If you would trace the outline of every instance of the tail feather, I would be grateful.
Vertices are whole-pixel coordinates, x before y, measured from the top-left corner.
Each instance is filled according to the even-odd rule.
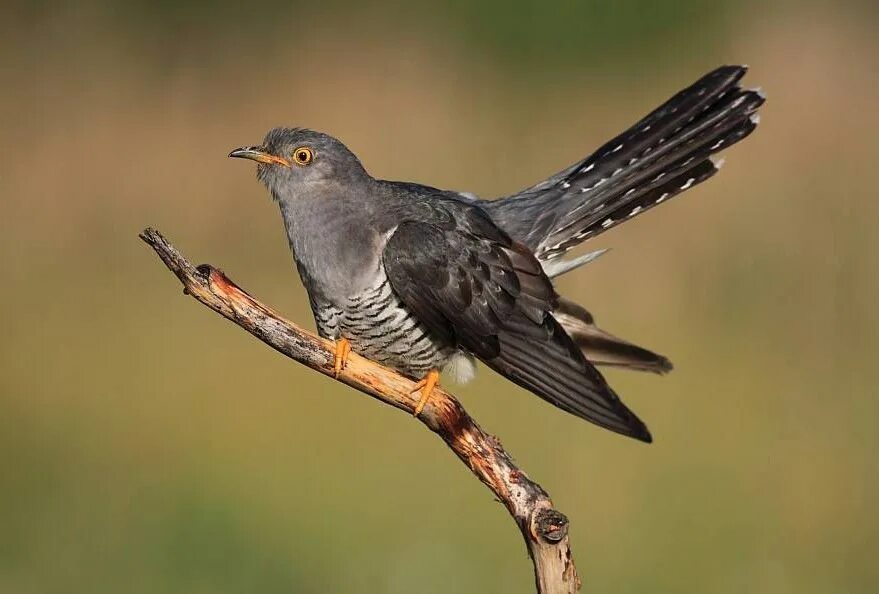
[[[745,91],[723,109],[685,134],[668,142],[642,161],[623,173],[615,184],[608,184],[602,191],[598,191],[585,202],[562,218],[556,231],[546,237],[539,249],[549,259],[556,253],[562,253],[577,244],[647,210],[711,177],[719,170],[718,162],[711,159],[713,154],[738,142],[754,130],[758,121],[753,112],[764,100],[752,91]]]
[[[576,257],[564,260],[560,259],[540,261],[544,272],[550,278],[554,278],[562,275],[576,268],[591,262],[603,255],[610,249],[608,247],[583,254]]]
[[[567,177],[565,181],[578,183],[582,188],[597,187],[603,180],[608,181],[635,163],[643,162],[651,152],[680,135],[684,127],[709,110],[714,102],[723,98],[746,73],[742,67],[722,67],[704,76],[694,84],[678,93],[623,133],[607,142],[582,163],[580,169]]]
[[[641,213],[712,176],[719,169],[710,156],[725,149],[750,134],[759,122],[755,112],[765,100],[759,91],[744,90],[737,84],[747,71],[744,66],[723,66],[704,76],[694,84],[678,93],[625,132],[606,143],[589,157],[546,180],[510,197],[483,203],[495,221],[516,239],[531,247],[542,261],[556,258],[581,242]]]
[[[576,229],[566,227],[558,233],[567,239],[553,247],[557,250],[566,250],[578,243],[610,229],[656,206],[689,188],[710,178],[720,169],[710,158],[701,161],[693,167],[678,171],[673,170],[666,174],[661,173],[663,182],[656,180],[652,183],[647,183],[638,188],[624,191],[631,194],[597,207],[578,220],[571,223]],[[552,258],[557,251],[547,250],[547,257]]]
[[[582,307],[566,299],[561,299],[553,314],[562,327],[580,349],[588,361],[595,365],[620,367],[632,370],[664,374],[672,370],[672,363],[665,357],[610,334],[596,326],[592,315]]]
[[[648,145],[644,139],[634,143],[636,154],[610,174],[593,181],[580,180],[576,176],[563,183],[581,184],[581,192],[590,196],[558,218],[556,228],[542,239],[536,251],[543,257],[550,258],[559,255],[586,239],[604,231],[711,177],[718,170],[709,156],[734,144],[752,132],[758,123],[753,116],[764,99],[758,92],[737,90],[723,92],[724,97],[699,108],[696,114],[693,108],[683,110],[685,120],[672,128],[668,137],[670,124],[660,127]],[[606,153],[599,153],[598,159],[602,159]]]

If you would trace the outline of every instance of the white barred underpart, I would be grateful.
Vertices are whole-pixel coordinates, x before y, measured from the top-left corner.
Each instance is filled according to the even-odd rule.
[[[385,272],[380,268],[372,285],[360,294],[346,299],[341,303],[312,300],[311,306],[320,335],[333,340],[343,337],[349,340],[354,351],[363,356],[399,371],[413,378],[423,377],[433,368],[448,372],[456,381],[465,382],[475,376],[475,364],[470,356],[440,341],[406,308],[393,291]]]

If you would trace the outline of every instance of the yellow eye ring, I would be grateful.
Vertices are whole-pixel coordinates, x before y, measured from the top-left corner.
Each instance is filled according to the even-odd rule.
[[[304,146],[295,149],[292,153],[292,158],[294,162],[298,165],[303,166],[309,165],[312,161],[314,156],[313,151],[309,148]]]

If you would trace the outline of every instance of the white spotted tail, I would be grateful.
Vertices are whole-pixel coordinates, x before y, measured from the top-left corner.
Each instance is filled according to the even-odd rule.
[[[541,261],[546,262],[562,255],[574,246],[640,214],[711,177],[723,163],[712,156],[751,134],[759,122],[757,110],[765,100],[760,90],[743,90],[738,83],[747,71],[745,66],[723,66],[704,76],[691,86],[678,93],[625,132],[605,144],[589,157],[542,182],[507,198],[484,203],[494,219],[515,238],[529,246]],[[580,264],[559,267],[567,271]]]

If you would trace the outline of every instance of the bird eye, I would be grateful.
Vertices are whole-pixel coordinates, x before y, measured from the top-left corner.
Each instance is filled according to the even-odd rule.
[[[296,164],[303,166],[307,165],[311,163],[313,159],[313,152],[310,148],[306,147],[299,147],[294,150],[292,154],[293,159]]]

